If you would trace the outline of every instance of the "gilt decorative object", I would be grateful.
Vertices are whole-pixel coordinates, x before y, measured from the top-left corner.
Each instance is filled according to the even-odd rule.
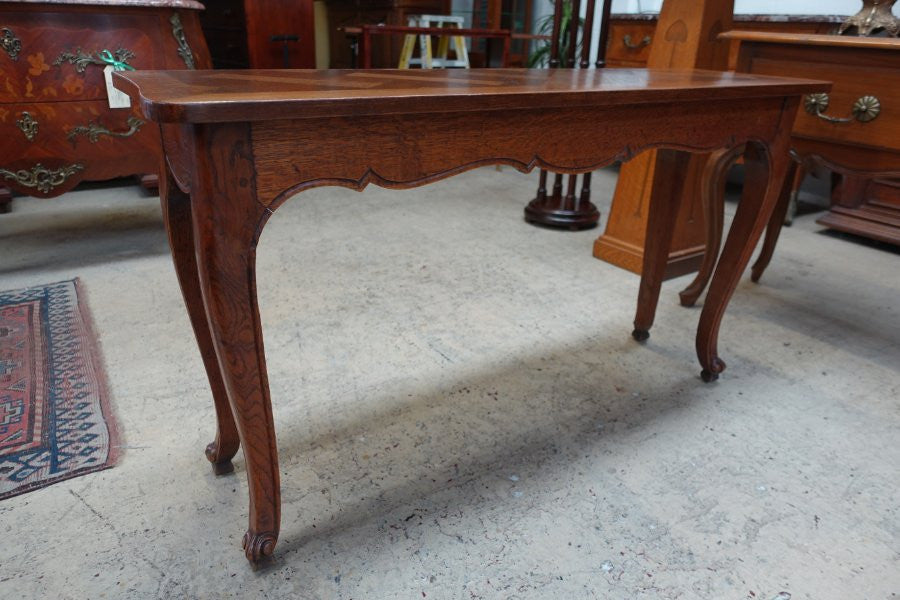
[[[841,34],[850,29],[855,27],[858,36],[867,36],[878,30],[884,30],[894,37],[900,36],[900,20],[893,14],[892,9],[897,0],[863,0],[863,8],[856,14],[850,17],[842,23],[839,30]]]
[[[30,169],[22,169],[15,171],[0,168],[0,176],[7,180],[12,180],[24,187],[36,189],[40,192],[46,194],[62,184],[75,173],[84,169],[83,165],[77,163],[63,166],[58,169],[48,169],[39,163]]]
[[[178,53],[184,62],[187,68],[192,70],[196,68],[195,65],[192,52],[185,37],[183,27],[179,15],[174,12],[170,19],[173,35],[178,45]]]
[[[23,133],[25,137],[28,141],[33,141],[37,134],[38,130],[38,123],[28,111],[23,111],[19,119],[15,120],[17,125]]]
[[[21,42],[10,29],[3,27],[5,28],[0,29],[0,45],[8,54],[12,60],[17,60],[22,47]]]
[[[125,138],[134,135],[145,123],[144,121],[131,115],[126,122],[129,128],[124,131],[113,131],[95,122],[91,122],[87,125],[76,126],[71,129],[67,135],[67,138],[74,143],[79,135],[85,135],[91,143],[97,143],[102,135],[113,137]]]

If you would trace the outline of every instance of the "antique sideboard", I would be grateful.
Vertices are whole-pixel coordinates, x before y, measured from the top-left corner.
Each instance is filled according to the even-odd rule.
[[[83,180],[102,180],[131,175],[141,175],[146,186],[154,186],[160,163],[161,149],[158,127],[147,122],[138,107],[110,108],[104,70],[109,65],[124,69],[183,69],[208,68],[211,61],[196,17],[204,5],[192,0],[50,0],[42,1],[0,2],[0,140],[0,213],[10,210],[11,192],[46,198],[64,193]]]
[[[816,222],[830,228],[893,244],[900,244],[900,39],[825,35],[806,35],[732,31],[721,36],[740,43],[736,71],[764,75],[792,75],[833,81],[833,90],[827,93],[807,94],[793,124],[791,143],[794,158],[777,205],[767,229],[762,250],[752,269],[751,279],[758,281],[769,263],[791,202],[807,169],[822,165],[835,173],[830,210]],[[707,238],[705,256],[697,277],[681,294],[681,304],[688,306],[694,304],[711,276],[721,238],[723,223],[723,177],[728,168],[738,157],[738,152],[719,152],[711,158],[706,170],[707,182],[701,194],[707,218]]]
[[[831,198],[831,210],[816,222],[828,227],[895,244],[900,244],[900,187],[886,179],[900,176],[900,38],[863,38],[850,36],[802,35],[746,32],[729,32],[722,37],[741,43],[736,68],[739,72],[807,77],[832,81],[834,85],[832,93],[808,95],[794,125],[791,145],[801,164],[819,163],[839,175]]]

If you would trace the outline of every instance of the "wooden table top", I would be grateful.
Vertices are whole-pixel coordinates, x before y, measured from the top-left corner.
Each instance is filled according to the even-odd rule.
[[[812,45],[838,47],[866,48],[893,51],[900,51],[900,39],[893,38],[866,37],[843,35],[812,34],[748,31],[735,30],[722,33],[718,36],[723,39],[757,42],[804,45]]]
[[[428,113],[613,105],[796,95],[829,90],[830,84],[820,81],[695,70],[614,69],[457,69],[445,70],[243,70],[124,71],[114,73],[116,87],[138,99],[146,117],[161,122],[230,122],[358,115]]]

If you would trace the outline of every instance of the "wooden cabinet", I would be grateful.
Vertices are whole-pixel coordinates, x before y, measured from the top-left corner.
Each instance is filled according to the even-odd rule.
[[[657,14],[613,14],[610,23],[610,30],[607,51],[607,67],[642,67],[646,66],[657,23]],[[733,16],[733,29],[739,31],[748,30],[772,32],[817,33],[825,34],[835,32],[845,17],[822,15],[809,16],[795,15],[745,15]],[[733,69],[737,54],[737,43],[732,43],[730,53],[729,65]]]
[[[215,68],[315,68],[315,34],[313,0],[213,0],[206,3],[206,10],[201,13],[200,18]]]
[[[777,34],[732,31],[724,36],[740,44],[736,70],[757,74],[790,76],[831,81],[834,89],[828,94],[807,97],[794,123],[791,145],[801,161],[819,163],[835,171],[839,176],[833,191],[831,210],[817,222],[829,227],[900,245],[900,184],[887,178],[900,177],[900,39],[840,36]]]
[[[138,107],[109,109],[103,67],[117,61],[137,69],[180,69],[209,67],[209,58],[196,15],[203,5],[190,0],[137,0],[116,2],[83,0],[79,2],[0,2],[0,34],[3,38],[0,59],[3,80],[0,89],[0,184],[18,193],[41,197],[57,196],[84,180],[101,180],[134,174],[157,175],[161,152],[158,129],[144,120]],[[10,197],[7,189],[0,201],[0,210],[8,209]]]

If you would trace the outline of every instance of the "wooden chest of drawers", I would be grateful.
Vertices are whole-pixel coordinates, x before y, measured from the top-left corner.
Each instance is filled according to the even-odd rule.
[[[831,210],[817,222],[833,228],[900,245],[900,186],[879,179],[900,177],[900,39],[820,35],[800,35],[751,32],[730,32],[722,36],[740,42],[737,70],[757,74],[801,77],[834,82],[831,93],[808,96],[795,121],[792,136],[792,147],[800,161],[823,164],[840,176],[833,193]]]
[[[610,28],[606,59],[607,66],[616,67],[645,67],[649,56],[649,49],[656,32],[657,14],[612,14],[610,22]],[[833,33],[845,17],[822,15],[807,16],[799,15],[759,15],[735,14],[733,20],[733,29],[740,31],[748,30],[772,32],[813,33]],[[731,48],[729,66],[733,68],[737,53],[737,45],[736,41]],[[676,31],[661,34],[671,36],[680,34]]]
[[[58,0],[45,2],[0,2],[0,140],[0,185],[22,194],[48,198],[66,192],[83,180],[101,180],[134,174],[157,175],[161,153],[158,130],[142,118],[138,107],[109,109],[103,67],[116,61],[137,69],[209,68],[208,54],[196,14],[204,6],[192,0],[83,0],[76,2]],[[9,191],[0,200],[0,211],[9,204]]]

